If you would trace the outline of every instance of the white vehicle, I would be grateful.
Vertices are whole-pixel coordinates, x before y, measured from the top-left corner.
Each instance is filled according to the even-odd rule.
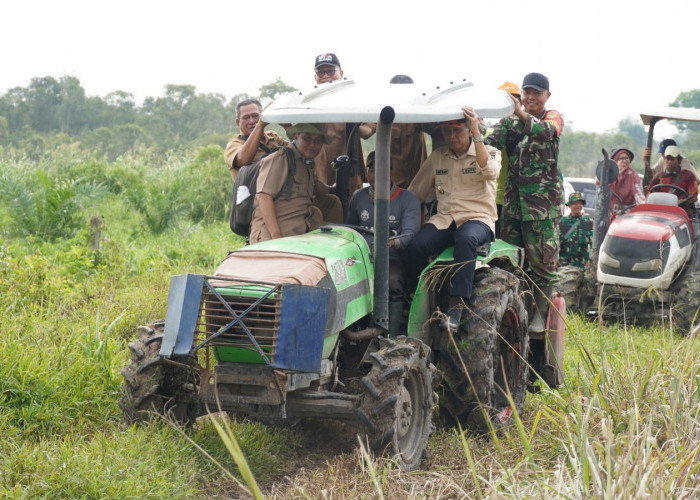
[[[617,320],[624,318],[637,321],[669,318],[675,330],[684,334],[698,330],[700,322],[700,227],[696,218],[689,217],[685,210],[678,206],[689,195],[681,187],[669,185],[658,185],[653,188],[646,202],[631,209],[629,213],[618,216],[611,222],[598,251],[597,268],[597,284],[601,307],[600,313],[606,318]],[[644,123],[650,125],[647,146],[652,146],[654,124],[662,119],[700,122],[700,109],[680,108],[668,108],[641,114]],[[656,192],[668,187],[672,192]],[[651,172],[646,164],[647,176]]]

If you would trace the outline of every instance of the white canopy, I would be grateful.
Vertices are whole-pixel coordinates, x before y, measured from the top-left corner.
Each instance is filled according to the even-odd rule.
[[[483,119],[499,119],[513,112],[513,102],[505,91],[494,89],[478,89],[470,82],[449,83],[448,85],[430,89],[413,84],[374,84],[360,83],[353,80],[343,80],[318,85],[309,90],[289,93],[278,98],[263,112],[263,119],[270,123],[341,122],[347,123],[376,122],[382,109],[388,106],[395,111],[394,123],[424,123],[437,122],[463,118],[461,106],[472,106]]]
[[[666,108],[659,108],[654,110],[650,110],[646,112],[640,113],[642,120],[645,125],[650,125],[652,118],[687,121],[692,121],[696,122],[700,121],[700,109],[693,108],[673,107],[668,107]]]

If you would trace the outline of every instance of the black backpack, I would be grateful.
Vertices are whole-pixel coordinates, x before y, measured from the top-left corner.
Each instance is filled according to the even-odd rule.
[[[241,236],[248,236],[250,232],[250,227],[257,188],[257,184],[260,168],[260,162],[264,157],[256,161],[240,168],[234,182],[231,202],[230,217],[230,227],[233,232]],[[291,199],[291,194],[296,168],[296,164],[292,147],[283,146],[282,148],[285,152],[287,157],[288,175],[283,188],[275,197],[275,200],[285,190],[287,199]],[[250,195],[239,201],[239,192],[244,195],[246,188]]]

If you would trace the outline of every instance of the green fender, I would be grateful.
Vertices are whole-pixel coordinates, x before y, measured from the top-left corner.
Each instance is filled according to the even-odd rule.
[[[434,312],[434,304],[431,304],[431,297],[436,289],[442,287],[447,272],[454,261],[453,254],[453,246],[444,251],[425,268],[421,276],[411,304],[407,329],[408,336],[418,338],[430,345],[429,321]],[[484,256],[478,255],[476,268],[484,266],[500,267],[505,262],[512,268],[521,268],[524,261],[524,249],[500,240],[496,240],[491,244],[488,254]]]

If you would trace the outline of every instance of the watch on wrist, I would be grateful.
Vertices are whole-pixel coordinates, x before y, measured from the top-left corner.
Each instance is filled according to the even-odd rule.
[[[484,143],[484,139],[483,135],[480,134],[478,137],[474,137],[472,138],[475,143],[480,142]]]

